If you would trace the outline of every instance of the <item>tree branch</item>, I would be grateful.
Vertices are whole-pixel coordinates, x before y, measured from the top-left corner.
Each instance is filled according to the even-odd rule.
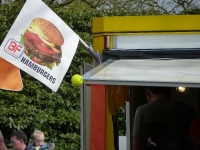
[[[186,0],[174,0],[175,4],[176,3],[183,8],[183,9],[186,13],[188,10],[188,9],[193,1],[194,0],[188,0],[190,1]]]
[[[57,5],[61,6],[65,6],[70,4],[75,0],[71,0],[67,2],[64,2]]]
[[[100,3],[101,0],[97,0],[99,1],[95,4],[91,4],[93,3],[86,1],[88,0],[81,0],[84,2],[92,8],[96,9]]]
[[[142,3],[140,4],[149,6],[154,9],[154,8],[158,8],[166,13],[168,13],[168,11],[163,7],[158,4],[158,2],[151,0],[152,1],[145,0],[143,1],[139,1],[139,3]]]

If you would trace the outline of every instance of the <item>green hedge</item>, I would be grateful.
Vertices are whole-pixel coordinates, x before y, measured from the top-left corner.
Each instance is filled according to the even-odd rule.
[[[51,91],[50,89],[29,75],[21,71],[22,78],[24,86],[23,90],[19,92],[15,92],[0,90],[0,127],[5,137],[8,146],[9,140],[9,134],[14,130],[22,129],[27,133],[28,139],[36,128],[44,131],[48,140],[52,139],[55,143],[58,150],[75,150],[80,149],[80,92],[79,88],[72,86],[70,81],[73,74],[79,73],[79,67],[83,62],[88,63],[93,63],[92,58],[82,45],[79,45],[71,65],[62,82],[59,89],[56,93]],[[119,11],[97,11],[93,10],[78,12],[77,11],[63,8],[51,8],[88,44],[92,46],[91,27],[92,18],[103,16],[117,16],[134,15],[155,14],[159,14],[156,12],[144,12],[141,14],[136,14],[131,12]],[[7,5],[1,5],[0,10],[0,42],[2,42],[9,30],[22,7],[16,3],[12,3]],[[125,134],[124,129],[121,129],[120,134]],[[122,109],[120,112],[125,113]],[[123,122],[122,118],[118,119]]]

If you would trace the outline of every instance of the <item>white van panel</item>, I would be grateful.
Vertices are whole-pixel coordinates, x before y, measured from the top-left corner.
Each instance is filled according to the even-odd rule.
[[[122,36],[122,35],[113,37],[113,48],[116,49],[150,49],[169,48],[200,48],[200,34],[194,33],[191,34],[187,33],[182,34],[176,33],[177,34],[171,33],[153,34],[149,33],[145,34],[138,33],[140,34],[134,34]]]

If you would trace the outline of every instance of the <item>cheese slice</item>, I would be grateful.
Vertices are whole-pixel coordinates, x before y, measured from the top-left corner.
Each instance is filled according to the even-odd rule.
[[[38,35],[39,38],[46,44],[51,47],[51,49],[57,53],[60,53],[62,51],[60,50],[56,48],[55,49],[55,44],[49,42],[39,35],[36,31],[29,27],[28,30],[33,33]]]

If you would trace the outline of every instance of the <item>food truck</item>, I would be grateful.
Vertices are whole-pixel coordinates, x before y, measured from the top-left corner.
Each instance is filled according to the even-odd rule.
[[[160,86],[171,87],[172,93],[171,98],[184,102],[193,106],[198,114],[200,113],[200,36],[200,15],[161,15],[157,16],[118,16],[94,18],[92,23],[93,48],[99,59],[96,65],[83,64],[81,68],[81,73],[85,83],[80,87],[81,91],[81,150],[116,150],[120,149],[120,144],[125,145],[125,150],[132,150],[132,129],[135,111],[138,106],[147,103],[144,90],[144,86]],[[126,113],[125,117],[126,127],[126,132],[125,141],[120,141],[118,134],[117,113],[118,107],[124,107]]]

